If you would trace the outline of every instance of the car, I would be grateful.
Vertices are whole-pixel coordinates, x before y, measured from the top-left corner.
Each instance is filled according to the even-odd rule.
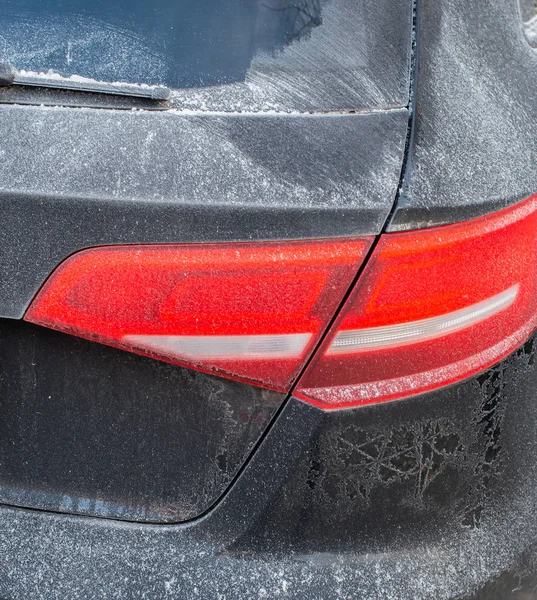
[[[536,598],[537,498],[537,5],[531,0],[221,0],[108,0],[0,0],[0,540],[0,598],[91,598],[448,600],[518,600]]]

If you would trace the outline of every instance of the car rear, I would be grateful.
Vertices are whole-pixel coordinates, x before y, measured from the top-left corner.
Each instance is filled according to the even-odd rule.
[[[54,77],[60,88],[13,83],[0,89],[2,240],[0,258],[0,352],[1,360],[0,513],[3,554],[0,594],[4,597],[351,598],[530,598],[534,596],[535,484],[535,361],[537,226],[535,151],[537,60],[515,0],[472,6],[458,0],[440,3],[371,1],[211,3],[72,5],[4,1],[5,41],[1,57],[25,77]],[[170,87],[169,101],[111,93],[103,84]],[[75,90],[69,80],[99,82],[100,92]]]

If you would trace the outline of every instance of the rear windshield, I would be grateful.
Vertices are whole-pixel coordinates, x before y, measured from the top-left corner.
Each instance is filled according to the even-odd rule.
[[[50,70],[63,75],[78,75],[99,80],[159,84],[178,89],[202,88],[248,82],[248,76],[253,74],[253,86],[268,80],[285,94],[285,87],[294,86],[298,77],[306,77],[308,86],[322,85],[323,80],[332,78],[331,89],[341,97],[341,87],[352,88],[354,81],[363,88],[371,63],[371,35],[378,37],[370,21],[386,20],[386,9],[378,15],[374,4],[386,4],[389,0],[238,0],[0,0],[0,58],[18,69],[42,72]],[[393,56],[383,61],[392,69],[394,60],[404,67],[406,58],[400,47],[393,47],[398,34],[389,34]],[[404,29],[399,18],[394,29]],[[388,23],[382,22],[382,29],[389,32]],[[397,4],[408,5],[408,0],[397,0]],[[327,86],[323,94],[332,95]]]

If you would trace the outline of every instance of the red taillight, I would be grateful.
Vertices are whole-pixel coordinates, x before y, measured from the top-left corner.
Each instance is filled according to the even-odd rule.
[[[450,384],[483,370],[507,355],[525,340],[537,324],[537,195],[526,201],[492,215],[457,225],[382,236],[360,279],[322,345],[298,383],[296,395],[325,408],[336,408],[400,398]]]
[[[169,361],[283,391],[288,390],[332,318],[370,246],[371,239],[333,241],[280,243],[100,247],[76,253],[56,270],[35,299],[24,318],[28,321]],[[506,356],[525,340],[537,324],[537,195],[526,201],[492,215],[456,225],[382,236],[359,280],[318,351],[297,384],[294,394],[325,408],[335,408],[394,399],[437,388],[479,372]]]
[[[260,243],[159,246],[122,246],[94,248],[77,253],[60,265],[47,282],[26,313],[25,319],[37,324],[206,371],[256,383],[282,391],[288,389],[339,305],[371,243],[368,239],[333,241],[280,243]]]

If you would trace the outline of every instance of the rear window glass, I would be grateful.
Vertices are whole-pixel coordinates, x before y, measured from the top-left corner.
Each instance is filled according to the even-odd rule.
[[[249,83],[251,87],[263,87],[264,82],[276,89],[271,96],[283,97],[298,84],[300,89],[295,97],[316,86],[324,86],[324,97],[337,97],[337,103],[356,104],[358,98],[345,100],[353,86],[364,90],[373,69],[383,78],[387,69],[378,64],[384,54],[388,71],[406,66],[405,45],[401,48],[399,31],[408,34],[399,16],[390,17],[391,11],[376,9],[390,0],[223,0],[6,0],[0,0],[0,58],[18,69],[83,76],[99,80],[159,84],[176,89],[204,88]],[[383,97],[383,82],[376,90],[378,98],[373,98],[369,89],[364,104],[392,103]],[[388,42],[378,38],[378,31],[390,32],[387,16],[395,21],[394,33],[388,33]],[[378,57],[373,55],[378,40],[385,48]],[[410,0],[399,0],[396,4],[409,5]]]

